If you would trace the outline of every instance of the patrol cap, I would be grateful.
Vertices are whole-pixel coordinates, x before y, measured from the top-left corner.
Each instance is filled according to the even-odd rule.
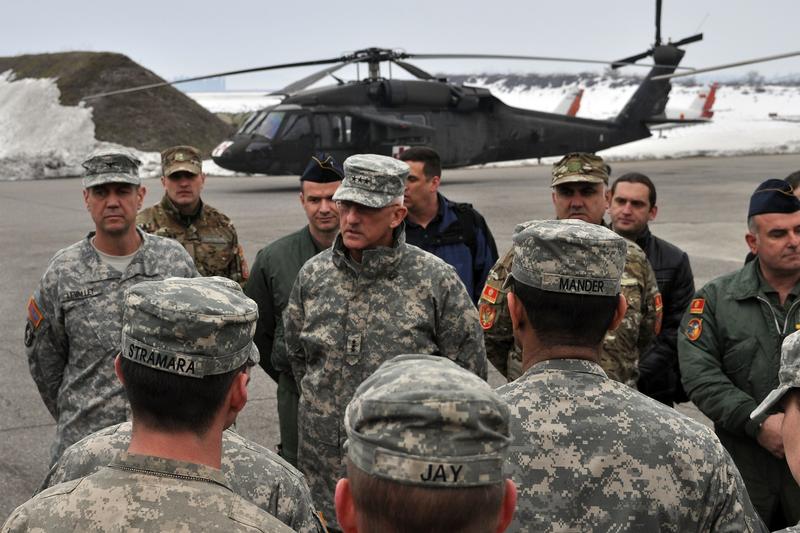
[[[384,363],[359,386],[346,409],[344,423],[347,436],[346,453],[355,466],[370,475],[402,483],[432,487],[462,487],[487,485],[504,481],[503,464],[510,441],[509,408],[485,381],[446,358],[426,355],[400,355]]]
[[[330,154],[320,153],[312,157],[302,175],[300,181],[306,181],[320,183],[327,183],[341,181],[344,177],[344,171],[341,164]]]
[[[796,331],[785,338],[782,344],[781,355],[781,362],[778,375],[779,381],[779,386],[768,394],[768,395],[755,410],[753,410],[749,418],[754,419],[767,412],[792,388],[800,388],[800,331]]]
[[[341,184],[333,196],[334,201],[351,201],[369,207],[380,208],[390,204],[395,199],[403,196],[405,188],[405,180],[409,172],[409,168],[407,164],[391,157],[372,154],[357,154],[347,158],[344,163],[344,178]]]
[[[579,152],[574,152],[566,155],[560,160],[553,165],[551,187],[566,183],[580,182],[591,183],[603,183],[607,185],[609,180],[610,167],[604,162],[602,158],[594,154]]]
[[[620,293],[620,282],[626,261],[627,245],[625,239],[614,232],[600,225],[587,223],[579,219],[530,221],[517,225],[513,234],[513,260],[511,272],[514,280],[529,286],[552,292],[601,296],[614,296]]]
[[[122,334],[122,357],[143,365],[182,376],[201,378],[205,376],[227,373],[240,367],[249,360],[255,363],[259,362],[259,353],[252,340],[255,331],[258,314],[257,304],[243,293],[238,283],[221,276],[191,278],[169,278],[165,280],[142,282],[125,291]]]
[[[177,172],[189,172],[196,175],[202,173],[202,160],[200,151],[196,148],[191,146],[182,145],[168,148],[161,153],[162,169],[162,175],[168,177]]]
[[[82,182],[84,189],[108,183],[126,183],[137,186],[141,186],[141,180],[138,171],[141,161],[130,153],[108,150],[95,152],[81,164],[85,170]]]
[[[800,200],[794,194],[791,185],[786,181],[779,179],[767,179],[759,185],[751,196],[748,213],[748,218],[759,214],[772,213],[793,213],[800,210]]]

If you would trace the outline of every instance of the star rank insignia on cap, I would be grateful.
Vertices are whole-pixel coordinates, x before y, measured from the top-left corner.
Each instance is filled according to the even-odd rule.
[[[690,314],[702,314],[704,310],[705,300],[702,298],[696,298],[691,301],[690,307],[690,311],[689,309]]]

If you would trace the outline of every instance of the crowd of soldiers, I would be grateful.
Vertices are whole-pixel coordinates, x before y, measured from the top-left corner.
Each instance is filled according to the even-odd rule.
[[[648,223],[657,217],[656,187],[645,174],[625,173],[609,186],[610,168],[598,155],[572,152],[552,166],[553,219],[524,222],[515,227],[512,248],[500,257],[487,222],[471,205],[452,201],[439,192],[442,170],[434,149],[412,147],[398,158],[360,153],[340,163],[326,153],[313,156],[300,180],[299,198],[309,224],[259,250],[250,273],[231,220],[200,199],[205,180],[199,150],[178,145],[162,152],[163,199],[141,211],[145,194],[135,157],[117,152],[95,154],[84,163],[83,196],[96,230],[54,256],[28,303],[24,342],[33,379],[56,424],[51,469],[36,495],[13,512],[1,531],[213,530],[318,532],[519,531],[800,531],[800,417],[800,219],[793,178],[764,180],[751,196],[747,217],[749,254],[743,267],[695,291],[688,254],[650,233]],[[235,433],[234,423],[247,401],[247,384],[257,363],[277,384],[280,443],[276,453]],[[679,413],[672,406],[691,399],[714,424],[714,430]],[[486,382],[490,361],[509,382],[493,391]]]

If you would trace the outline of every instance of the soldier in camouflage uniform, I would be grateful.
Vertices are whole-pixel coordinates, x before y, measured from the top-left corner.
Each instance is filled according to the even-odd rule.
[[[663,307],[654,272],[642,250],[636,244],[629,242],[621,290],[628,302],[628,310],[622,325],[616,331],[608,333],[601,351],[601,365],[609,377],[637,388],[639,354],[645,350],[660,331]],[[599,156],[583,153],[573,153],[565,156],[553,166],[553,201],[558,219],[578,219],[600,225],[608,205],[608,167]],[[479,302],[479,314],[485,337],[487,357],[508,380],[512,381],[521,375],[521,352],[515,345],[506,303],[506,291],[503,287],[512,267],[513,257],[510,249],[496,264],[490,273]]]
[[[252,531],[287,532],[292,530],[271,515],[234,493],[220,469],[222,433],[246,404],[250,368],[260,360],[252,339],[258,314],[257,305],[243,294],[238,284],[223,277],[145,281],[125,292],[120,351],[114,366],[130,400],[134,428],[127,451],[119,453],[107,466],[88,476],[50,487],[16,509],[5,524],[4,531]]]
[[[316,533],[323,530],[314,509],[312,499],[303,474],[268,449],[248,440],[228,428],[222,435],[222,458],[221,469],[230,487],[235,493],[264,510],[295,530],[302,533]],[[131,438],[131,422],[126,422],[100,430],[69,447],[51,469],[39,490],[39,492],[57,484],[87,476],[107,465],[120,453],[127,449]]]
[[[384,363],[360,385],[346,411],[344,424],[347,434],[347,478],[339,481],[336,488],[336,508],[339,521],[346,531],[468,531],[503,532],[511,521],[516,503],[516,488],[502,470],[510,442],[508,405],[482,380],[445,358],[422,355],[400,355]]]
[[[749,416],[755,420],[781,407],[784,414],[781,428],[784,450],[787,464],[795,480],[800,484],[800,427],[800,331],[796,331],[785,338],[782,344],[781,359],[779,374],[779,384],[761,403]],[[800,523],[780,531],[779,533],[800,533]]]
[[[343,474],[342,449],[345,434],[342,422],[345,407],[357,386],[385,360],[401,353],[423,353],[447,357],[485,379],[487,364],[477,312],[455,270],[443,261],[428,253],[405,243],[403,221],[406,211],[402,204],[408,165],[389,157],[368,154],[351,156],[344,163],[345,178],[334,196],[340,212],[340,232],[332,247],[307,261],[299,272],[283,317],[287,351],[296,382],[300,386],[298,466],[307,477],[317,505],[334,527],[333,492],[336,479]]]
[[[55,440],[51,448],[51,462],[55,461],[66,447],[96,430],[128,419],[128,406],[113,370],[113,358],[118,353],[122,313],[122,296],[125,289],[145,280],[155,280],[173,276],[197,276],[191,257],[174,241],[137,232],[134,221],[146,193],[138,174],[139,160],[127,154],[100,152],[83,162],[86,172],[83,181],[85,203],[95,223],[95,231],[79,242],[61,250],[54,256],[27,306],[27,321],[24,340],[31,374],[45,405],[57,423]]]
[[[518,506],[511,530],[537,532],[573,531],[605,533],[609,531],[736,532],[765,530],[750,501],[736,466],[709,428],[608,377],[599,364],[601,342],[607,329],[617,327],[624,319],[626,301],[620,295],[628,241],[605,227],[576,220],[530,221],[516,227],[513,238],[513,265],[508,284],[508,304],[514,331],[522,347],[524,375],[497,390],[510,406],[512,443],[507,464],[518,489]]]
[[[243,284],[248,276],[248,267],[234,226],[227,216],[202,201],[200,196],[205,181],[199,149],[189,146],[174,146],[162,152],[162,183],[166,192],[159,203],[140,212],[136,222],[145,232],[177,240],[182,244],[193,258],[201,276],[223,276]]]

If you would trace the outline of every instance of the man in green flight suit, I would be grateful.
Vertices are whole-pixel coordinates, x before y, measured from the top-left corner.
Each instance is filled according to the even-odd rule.
[[[301,183],[300,202],[310,223],[299,230],[273,242],[258,252],[250,277],[245,287],[245,293],[258,303],[259,311],[255,341],[261,355],[260,365],[278,385],[277,394],[278,411],[281,440],[279,454],[293,465],[297,466],[297,414],[299,395],[286,354],[281,316],[298,272],[306,261],[323,250],[331,246],[339,228],[338,210],[332,196],[339,186],[343,177],[343,168],[331,155],[321,154],[312,158],[300,179]]]
[[[791,187],[782,180],[770,179],[759,185],[750,200],[746,241],[755,258],[740,269],[711,281],[697,292],[682,320],[679,331],[678,348],[683,384],[690,398],[714,423],[715,431],[740,470],[753,504],[770,530],[796,524],[800,518],[800,488],[792,477],[785,460],[781,429],[784,413],[771,408],[751,419],[750,414],[778,383],[781,342],[800,327],[800,201],[793,195]]]

